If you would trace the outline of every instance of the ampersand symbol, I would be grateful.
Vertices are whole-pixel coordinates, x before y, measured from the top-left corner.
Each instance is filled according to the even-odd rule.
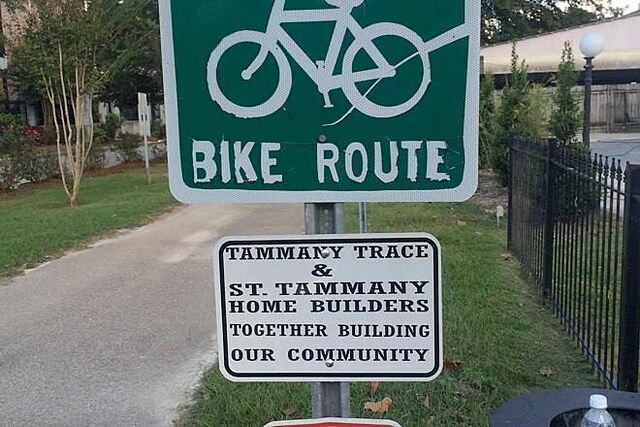
[[[327,265],[325,264],[317,264],[311,274],[316,277],[331,277],[332,275],[332,269],[329,269]]]

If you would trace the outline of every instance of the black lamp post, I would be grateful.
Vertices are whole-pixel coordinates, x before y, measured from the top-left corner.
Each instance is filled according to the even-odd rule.
[[[593,59],[602,52],[604,45],[604,40],[600,35],[594,32],[589,32],[583,36],[580,42],[580,49],[586,61],[584,83],[584,116],[583,137],[583,141],[586,146],[590,148],[591,105],[591,88],[593,80]]]

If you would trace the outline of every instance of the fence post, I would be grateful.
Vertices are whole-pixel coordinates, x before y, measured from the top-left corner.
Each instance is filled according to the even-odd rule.
[[[549,298],[551,294],[553,275],[554,238],[555,222],[555,198],[554,194],[556,190],[557,170],[553,161],[557,154],[557,141],[554,139],[549,139],[547,144],[546,157],[546,176],[545,197],[544,220],[543,267],[542,277],[543,293],[545,299]]]
[[[624,391],[638,392],[638,375],[640,344],[639,340],[640,326],[640,318],[637,313],[640,306],[640,200],[640,165],[629,164],[626,169],[625,208],[624,226],[623,273],[621,289],[620,328],[619,353],[618,388]]]
[[[513,156],[514,152],[513,147],[515,136],[516,135],[512,135],[509,141],[508,166],[508,196],[507,219],[507,248],[510,250],[514,249],[512,248],[513,206]]]

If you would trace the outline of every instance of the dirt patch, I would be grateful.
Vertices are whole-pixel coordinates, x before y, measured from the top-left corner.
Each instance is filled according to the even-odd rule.
[[[479,171],[479,177],[478,188],[476,193],[470,200],[479,204],[486,210],[492,212],[496,211],[497,206],[502,206],[506,209],[508,205],[508,189],[499,185],[496,178],[496,174],[488,171]]]

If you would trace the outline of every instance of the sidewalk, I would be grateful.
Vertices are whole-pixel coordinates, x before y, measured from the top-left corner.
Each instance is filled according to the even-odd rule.
[[[640,143],[640,133],[591,133],[591,142],[636,142]]]

